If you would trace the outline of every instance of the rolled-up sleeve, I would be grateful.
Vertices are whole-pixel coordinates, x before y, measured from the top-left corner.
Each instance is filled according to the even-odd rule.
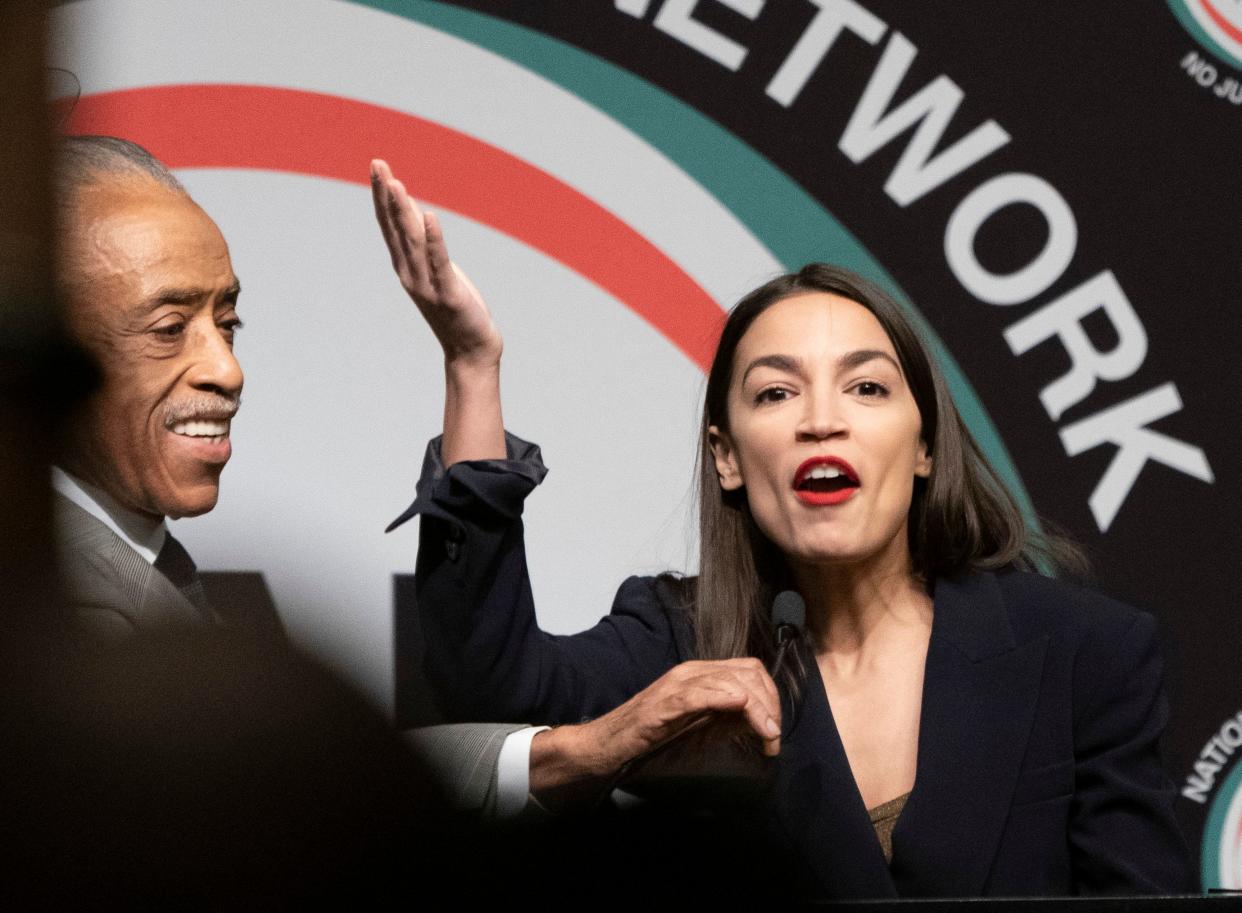
[[[442,436],[434,437],[428,444],[419,481],[416,485],[416,499],[385,530],[390,533],[416,515],[438,518],[453,527],[461,528],[463,519],[517,520],[520,516],[525,499],[543,480],[547,473],[539,447],[506,432],[506,458],[460,462],[445,470],[442,457]]]
[[[526,561],[522,515],[525,499],[547,475],[538,446],[506,433],[506,459],[461,462],[444,469],[438,438],[429,445],[415,501],[388,529],[394,529],[415,515],[421,516],[415,592],[425,649],[424,671],[440,709],[451,722],[478,719],[517,720],[540,724],[572,723],[611,710],[686,656],[689,641],[674,619],[680,608],[669,604],[654,578],[631,578],[622,585],[609,614],[589,630],[570,636],[549,635],[538,627]],[[576,573],[568,561],[559,573]]]

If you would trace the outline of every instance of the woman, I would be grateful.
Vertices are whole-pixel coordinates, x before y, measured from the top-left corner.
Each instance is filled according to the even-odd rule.
[[[882,292],[843,270],[814,265],[769,283],[745,298],[729,315],[710,374],[703,419],[700,505],[701,571],[698,579],[632,578],[622,585],[609,617],[584,634],[555,638],[537,630],[522,546],[521,503],[544,475],[538,449],[503,433],[498,378],[502,341],[476,291],[449,260],[436,219],[419,211],[382,161],[372,165],[377,215],[399,276],[445,349],[447,382],[445,428],[438,453],[433,443],[417,500],[396,523],[422,513],[418,581],[429,674],[451,716],[590,724],[542,732],[532,748],[532,787],[603,777],[708,712],[740,716],[778,762],[770,806],[793,851],[791,862],[814,895],[833,897],[1018,895],[1191,890],[1186,848],[1172,815],[1172,788],[1160,768],[1156,743],[1167,716],[1153,619],[1090,592],[1017,569],[1074,557],[1071,547],[1032,539],[1008,495],[973,444],[933,363],[896,306]],[[787,683],[785,706],[763,666],[774,655],[766,615],[777,591],[794,588],[807,603],[807,637],[777,675]]]

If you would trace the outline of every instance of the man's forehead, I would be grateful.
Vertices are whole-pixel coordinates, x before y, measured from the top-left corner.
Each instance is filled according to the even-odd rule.
[[[95,283],[122,282],[146,299],[162,287],[224,293],[236,283],[225,241],[214,221],[187,196],[148,180],[123,179],[83,187],[75,200],[65,238],[68,265],[80,271],[79,279]]]

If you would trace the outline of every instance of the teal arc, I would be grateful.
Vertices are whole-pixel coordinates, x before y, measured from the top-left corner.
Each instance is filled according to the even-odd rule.
[[[1030,528],[1040,529],[1037,513],[1016,466],[977,393],[935,330],[885,269],[844,225],[786,174],[744,142],[694,108],[630,72],[561,41],[490,16],[429,0],[348,0],[353,3],[406,18],[478,45],[552,82],[613,118],[666,156],[728,209],[789,270],[815,260],[828,260],[858,272],[890,291],[906,310],[935,355],[967,427],[1016,500]]]
[[[1221,884],[1221,854],[1224,848],[1228,813],[1234,797],[1242,787],[1242,763],[1238,763],[1219,786],[1211,804],[1203,834],[1201,849],[1201,882],[1204,889],[1227,887]],[[1235,818],[1234,828],[1241,826]]]

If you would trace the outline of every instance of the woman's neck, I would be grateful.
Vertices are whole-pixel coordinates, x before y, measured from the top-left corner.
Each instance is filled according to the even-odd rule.
[[[881,555],[857,563],[813,565],[792,568],[795,582],[806,602],[808,633],[817,654],[822,657],[828,654],[845,663],[865,661],[875,648],[887,642],[930,635],[932,601],[923,582],[913,571],[908,550],[900,549],[893,554]]]

